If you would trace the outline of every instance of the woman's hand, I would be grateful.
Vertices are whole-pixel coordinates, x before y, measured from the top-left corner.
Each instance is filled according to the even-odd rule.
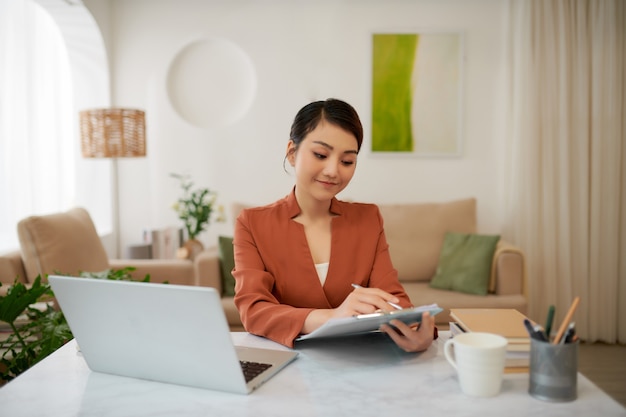
[[[424,312],[422,316],[421,322],[416,329],[415,329],[399,320],[393,320],[390,322],[394,327],[385,324],[380,327],[381,331],[388,334],[395,343],[402,349],[407,352],[418,352],[426,350],[433,342],[435,327],[435,322],[434,317],[431,317],[429,312]]]
[[[396,297],[380,289],[374,288],[357,288],[349,294],[341,305],[334,309],[318,309],[311,311],[304,323],[300,334],[307,334],[315,330],[321,326],[327,321],[332,318],[337,318],[350,317],[361,314],[369,314],[378,311],[390,311],[394,308],[387,302],[398,303],[399,301]]]
[[[332,310],[332,318],[349,317],[361,314],[370,314],[379,311],[390,311],[395,309],[388,302],[399,303],[398,298],[378,288],[368,288],[358,287],[351,292],[340,306]]]

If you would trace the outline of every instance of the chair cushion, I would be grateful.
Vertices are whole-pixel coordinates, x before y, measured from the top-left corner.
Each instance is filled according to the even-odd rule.
[[[222,289],[222,295],[225,296],[233,297],[235,293],[235,280],[231,272],[234,267],[234,260],[233,237],[220,236],[218,237],[219,245],[219,255]]]
[[[410,282],[402,284],[407,294],[415,306],[436,303],[445,310],[435,316],[436,325],[447,326],[450,320],[449,313],[451,308],[514,308],[527,315],[527,301],[523,294],[499,295],[493,294],[481,295],[477,295],[437,289],[430,286],[428,282]]]
[[[488,291],[493,256],[500,237],[499,235],[487,235],[452,233],[447,232],[445,237],[438,264],[437,271],[430,283],[431,287],[440,289],[449,290],[479,295],[486,295]]]
[[[37,276],[41,275],[44,280],[48,274],[58,273],[72,275],[76,275],[81,272],[99,272],[109,268],[108,258],[107,254],[89,214],[84,208],[75,208],[66,212],[39,216],[32,216],[20,221],[17,227],[24,265],[26,271],[28,282],[33,282]]]
[[[385,232],[393,265],[398,271],[399,278],[402,282],[419,281],[430,281],[435,274],[439,256],[446,232],[469,233],[476,233],[476,198],[470,198],[451,202],[433,203],[383,204],[379,206],[384,221]]]

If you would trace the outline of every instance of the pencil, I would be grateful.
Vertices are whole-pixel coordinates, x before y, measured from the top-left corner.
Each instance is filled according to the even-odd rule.
[[[571,320],[576,309],[580,301],[580,297],[578,295],[573,301],[559,329],[557,334],[552,342],[553,345],[559,344],[560,340],[563,336],[568,326],[568,324]]]

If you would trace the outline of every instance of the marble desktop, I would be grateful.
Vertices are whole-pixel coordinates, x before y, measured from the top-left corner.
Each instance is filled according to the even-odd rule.
[[[442,331],[439,338],[427,351],[417,354],[404,353],[383,335],[358,336],[341,339],[315,340],[298,343],[295,349],[301,353],[296,360],[251,394],[239,395],[102,374],[90,371],[73,341],[0,389],[0,416],[181,416],[349,416],[354,417],[377,416],[508,416],[626,416],[626,409],[582,375],[578,374],[578,399],[565,403],[550,403],[535,399],[528,394],[528,374],[505,374],[501,394],[490,398],[472,398],[461,393],[457,377],[454,370],[443,357],[443,344],[450,334]],[[246,333],[231,333],[236,345],[284,349],[275,343]]]

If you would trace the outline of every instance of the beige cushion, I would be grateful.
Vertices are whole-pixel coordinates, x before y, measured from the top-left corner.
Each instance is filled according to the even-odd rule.
[[[234,297],[226,296],[221,297],[221,303],[223,308],[229,325],[232,331],[243,331],[243,325],[240,318],[239,312],[235,305],[234,301]],[[237,328],[239,330],[233,330]]]
[[[412,282],[403,284],[407,294],[415,306],[437,303],[444,311],[435,316],[435,321],[437,325],[447,325],[450,320],[449,313],[451,308],[514,308],[526,315],[527,309],[527,301],[523,294],[498,295],[494,294],[489,294],[485,296],[443,290],[431,288],[427,282]]]
[[[434,276],[446,232],[467,233],[476,233],[476,199],[470,198],[451,202],[439,203],[392,204],[378,205],[384,220],[385,233],[390,247],[390,253],[393,265],[397,268],[400,281],[428,281]]]
[[[66,212],[40,216],[32,216],[22,220],[18,224],[18,235],[28,282],[33,282],[38,275],[44,276],[58,272],[64,274],[76,275],[82,271],[93,272],[103,271],[109,268],[108,257],[88,212],[82,208],[75,208]]]
[[[149,282],[156,283],[162,283],[166,282],[170,284],[185,285],[198,285],[196,279],[194,262],[187,259],[109,259],[109,269],[118,271],[130,267],[134,269],[128,272],[133,280],[144,281],[149,274]]]

